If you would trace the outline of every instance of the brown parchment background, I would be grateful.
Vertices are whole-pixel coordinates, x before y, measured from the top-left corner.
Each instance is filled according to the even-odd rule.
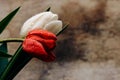
[[[50,63],[46,63],[34,58],[27,64],[24,68],[14,79],[15,80],[119,80],[120,78],[120,0],[0,0],[0,20],[1,20],[10,12],[19,6],[21,6],[20,10],[2,34],[1,36],[0,34],[0,39],[2,39],[12,37],[20,37],[19,35],[20,29],[24,22],[30,17],[34,15],[43,11],[49,7],[51,7],[51,11],[55,13],[59,14],[60,19],[65,23],[69,23],[70,24],[66,31],[61,34],[58,38],[57,46],[55,50],[55,51],[57,58],[55,62]],[[17,48],[19,44],[13,43],[9,43],[9,53],[14,53]]]

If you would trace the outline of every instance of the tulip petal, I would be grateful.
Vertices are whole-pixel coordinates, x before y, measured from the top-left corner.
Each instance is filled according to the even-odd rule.
[[[35,29],[37,30],[33,30],[28,33],[27,37],[30,37],[28,36],[32,35],[38,36],[45,39],[50,39],[57,40],[56,35],[51,32],[45,30]]]
[[[56,46],[56,44],[55,40],[43,40],[43,42],[42,43],[47,51],[53,50]]]
[[[46,62],[51,62],[55,60],[56,58],[55,54],[53,52],[49,52],[47,57],[46,58],[42,57],[44,58],[39,58],[42,60]]]
[[[32,35],[27,37],[26,38],[26,39],[30,39],[29,38],[37,41],[41,43],[45,49],[45,50],[49,51],[54,49],[56,45],[56,41],[55,43],[56,40],[48,39],[47,40],[40,37],[38,36]]]
[[[55,34],[56,34],[60,31],[62,30],[62,21],[58,20],[53,20],[55,21],[52,21],[45,25],[44,30],[47,30],[54,33]]]
[[[50,51],[48,50],[53,50],[55,48],[56,44],[56,40],[49,39],[49,40],[44,39],[38,36],[32,35],[27,37],[26,38],[26,39],[30,39],[29,38],[37,41],[41,43],[45,49],[45,50]]]
[[[34,24],[34,21],[38,18],[39,18],[44,14],[42,13],[40,14],[38,14],[28,19],[23,25],[21,29],[20,35],[23,37],[26,35],[27,35],[28,32],[31,31]]]
[[[24,51],[31,55],[35,57],[45,57],[45,59],[47,55],[48,55],[41,43],[39,43],[39,42],[32,39],[25,39],[25,41],[24,41],[22,46]]]
[[[58,15],[56,14],[51,13],[53,12],[44,12],[44,15],[41,16],[37,18],[34,22],[35,23],[32,28],[32,30],[35,29],[43,29],[43,28],[45,25],[46,24],[51,21],[56,20],[58,19]]]
[[[56,14],[51,13],[53,12],[43,12],[41,13],[36,15],[30,18],[24,23],[22,28],[21,29],[20,35],[23,37],[25,37],[25,34],[26,36],[28,32],[35,29],[43,29],[44,25],[51,21],[56,20],[58,19],[58,15]]]

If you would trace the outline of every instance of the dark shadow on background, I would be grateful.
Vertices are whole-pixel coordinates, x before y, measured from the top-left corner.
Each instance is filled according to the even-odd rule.
[[[69,36],[70,37],[62,41],[60,41],[59,40],[58,45],[55,50],[56,56],[57,56],[56,61],[61,62],[66,62],[73,61],[81,59],[82,60],[86,60],[84,58],[85,54],[85,50],[81,47],[85,44],[81,44],[81,46],[78,46],[76,49],[76,46],[74,38],[75,37]]]

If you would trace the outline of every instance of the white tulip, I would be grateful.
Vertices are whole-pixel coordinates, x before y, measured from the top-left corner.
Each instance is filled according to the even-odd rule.
[[[29,31],[36,29],[40,29],[47,30],[54,33],[55,34],[56,34],[60,31],[62,30],[62,21],[58,20],[58,15],[51,12],[43,12],[41,13],[40,13],[34,16],[29,19],[24,23],[22,28],[21,29],[20,35],[23,37],[26,36]]]

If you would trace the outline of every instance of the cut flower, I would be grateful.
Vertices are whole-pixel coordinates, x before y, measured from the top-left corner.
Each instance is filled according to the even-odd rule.
[[[57,41],[56,35],[48,31],[44,30],[36,29],[38,30],[33,30],[29,32],[24,41],[22,47],[23,45],[23,50],[34,57],[36,57],[46,62],[50,62],[55,60],[55,56],[53,52],[52,52],[56,45],[56,39]]]
[[[58,15],[53,13],[49,11],[50,12],[43,12],[36,15],[32,17],[26,21],[21,29],[20,35],[23,37],[25,37],[25,39],[22,45],[24,51],[31,55],[40,59],[47,62],[50,62],[55,60],[55,56],[53,52],[52,52],[56,45],[56,39],[57,41],[56,34],[58,34],[62,29],[62,21],[58,20]]]
[[[64,31],[67,26],[67,24],[62,30],[62,21],[58,20],[58,15],[51,12],[44,12],[39,14],[38,14],[34,16],[26,21],[21,29],[20,34],[23,37],[21,38],[13,38],[2,40],[0,41],[1,43],[14,42],[24,42],[20,46],[16,51],[10,60],[0,77],[0,80],[13,80],[13,79],[22,68],[34,57],[41,59],[42,61],[49,62],[54,61],[56,57],[53,52],[54,47],[55,49],[56,43],[56,39],[57,41],[56,35],[57,37],[60,33]],[[7,17],[2,20],[1,23],[3,26],[1,29],[1,33],[3,30],[17,11],[20,8],[17,8],[14,12],[10,13]],[[48,11],[51,9],[49,8],[46,10]],[[6,48],[7,50],[7,47]]]

